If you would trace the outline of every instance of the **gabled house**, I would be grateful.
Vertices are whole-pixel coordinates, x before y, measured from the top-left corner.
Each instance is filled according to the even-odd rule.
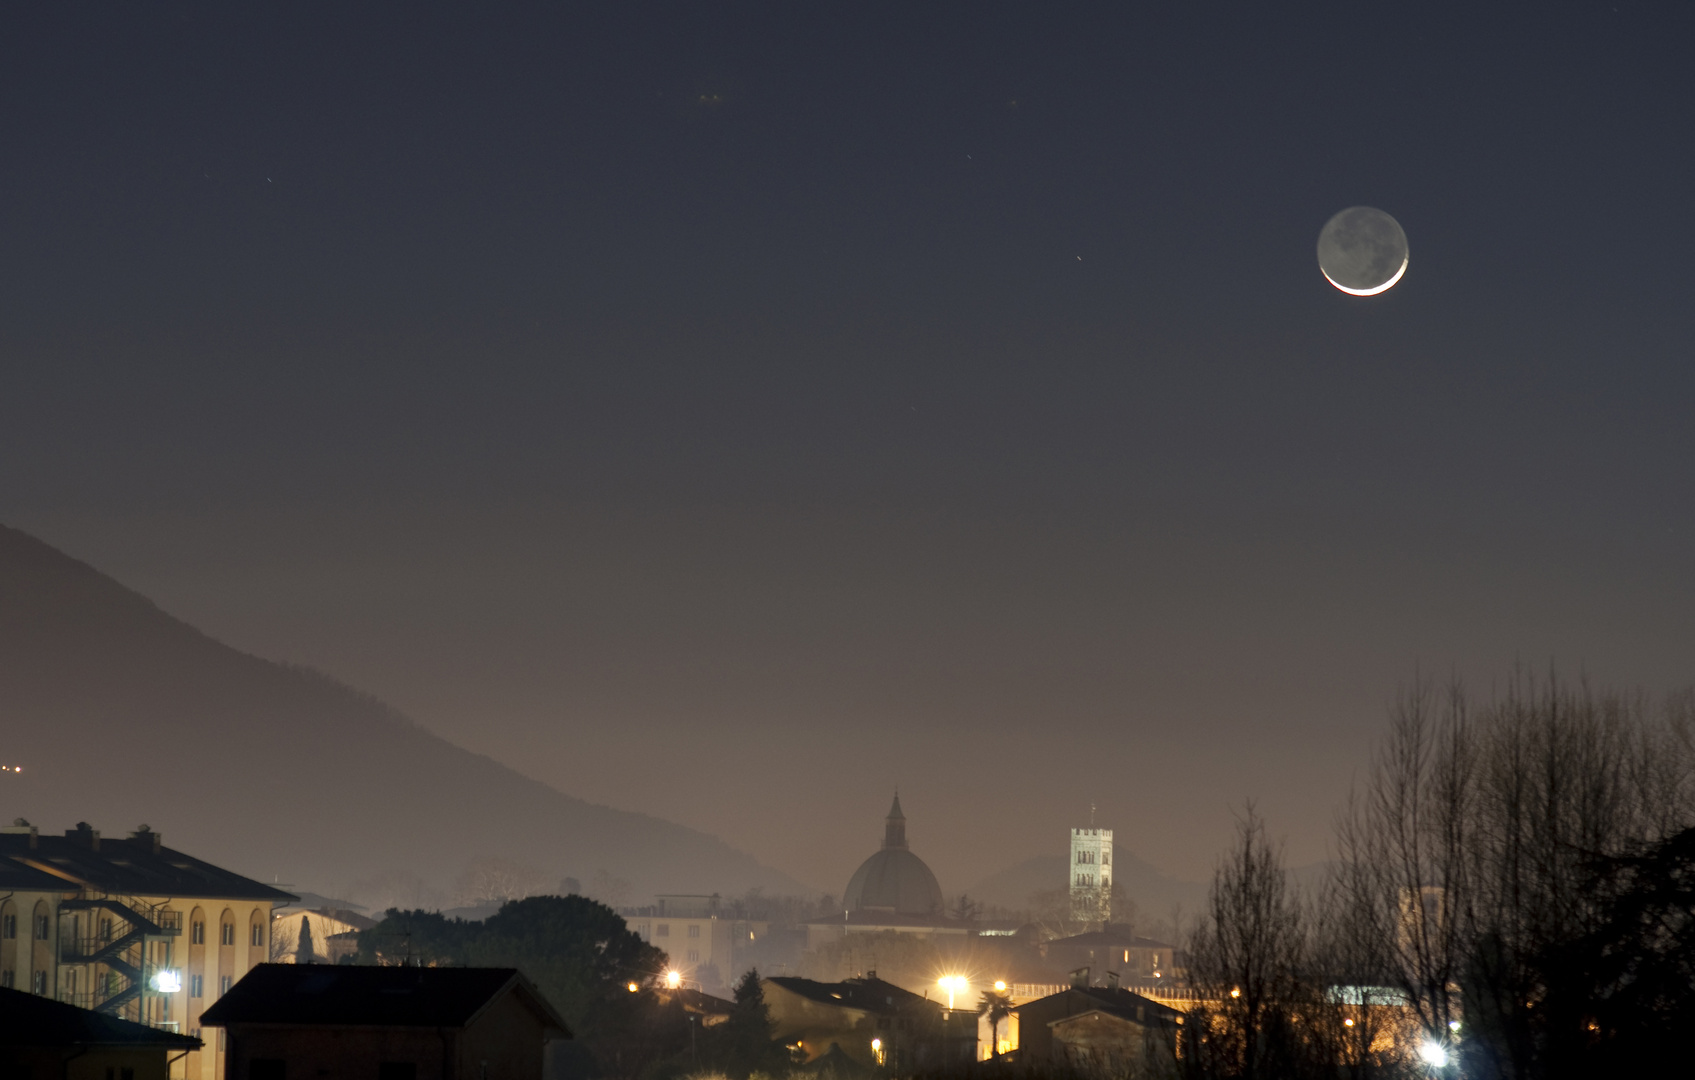
[[[257,967],[202,1016],[202,1023],[225,1031],[229,1080],[534,1080],[543,1077],[545,1047],[549,1040],[571,1038],[564,1022],[535,986],[514,968],[440,968],[264,964]]]
[[[1157,1001],[1118,987],[1091,987],[1084,982],[1014,1008],[1017,1063],[1024,1068],[1056,1067],[1083,1072],[1130,1076],[1163,1073],[1175,1064],[1182,1013]]]
[[[833,1047],[862,1064],[903,1072],[937,1069],[971,1062],[976,1052],[976,1014],[968,1008],[950,1012],[938,1003],[877,978],[872,971],[865,976],[830,984],[797,977],[769,977],[762,982],[766,1004],[774,1021],[776,1037],[812,1062],[831,1052]]]
[[[169,1080],[173,1063],[202,1045],[199,1039],[139,1024],[14,989],[0,988],[0,1076],[12,1080]]]

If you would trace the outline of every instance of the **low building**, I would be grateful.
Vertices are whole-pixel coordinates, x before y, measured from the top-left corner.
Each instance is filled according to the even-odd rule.
[[[976,1054],[976,1013],[971,1009],[948,1010],[940,1004],[877,978],[874,971],[865,976],[830,984],[796,977],[771,977],[762,981],[765,1000],[775,1026],[776,1037],[811,1062],[835,1050],[864,1065],[900,1072],[941,1069],[970,1062]]]
[[[1147,997],[1115,986],[1095,987],[1086,985],[1086,977],[1076,985],[1014,1008],[1012,1028],[1018,1064],[1027,1069],[1054,1067],[1081,1073],[1124,1076],[1168,1073],[1175,1062],[1182,1013]]]
[[[542,1080],[547,1041],[571,1037],[562,1019],[536,988],[514,968],[439,968],[265,964],[258,966],[202,1016],[203,1023],[226,1031],[231,1076],[244,1080],[303,1080],[322,1076],[401,1080]]]
[[[628,930],[666,953],[682,984],[705,990],[725,990],[732,986],[745,968],[741,958],[769,931],[770,921],[736,903],[728,904],[715,895],[659,895],[652,906],[620,909]]]
[[[144,826],[125,838],[105,838],[85,822],[54,837],[21,820],[0,830],[0,879],[12,883],[0,897],[0,986],[23,990],[115,1017],[198,1036],[201,1010],[270,955],[271,909],[296,897],[163,845],[161,835]],[[182,1080],[223,1080],[221,1049],[213,1039],[202,1049],[189,1053],[181,1069]]]
[[[199,1039],[117,1018],[15,989],[0,988],[0,1076],[12,1080],[169,1080],[173,1063],[202,1046]]]
[[[1104,977],[1108,973],[1117,974],[1123,981],[1155,979],[1177,979],[1179,958],[1175,946],[1165,942],[1135,935],[1123,926],[1109,926],[1105,929],[1047,941],[1040,949],[1050,968],[1057,972],[1066,972],[1086,967]]]

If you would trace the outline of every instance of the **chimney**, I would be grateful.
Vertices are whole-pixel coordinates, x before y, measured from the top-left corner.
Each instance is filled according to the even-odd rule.
[[[149,848],[152,854],[160,854],[162,845],[162,835],[151,830],[150,826],[144,823],[131,836],[132,840]]]
[[[1120,975],[1116,972],[1108,972],[1106,975],[1106,982],[1107,988],[1117,990],[1120,985]]]
[[[66,830],[66,837],[88,845],[92,851],[99,851],[100,832],[94,829],[86,822],[79,822],[74,829]]]
[[[38,849],[38,829],[29,823],[25,818],[20,817],[15,819],[12,826],[0,828],[0,834],[28,835],[27,845],[30,850]]]
[[[1085,989],[1089,987],[1091,970],[1088,966],[1073,970],[1070,974],[1070,984],[1073,989]]]

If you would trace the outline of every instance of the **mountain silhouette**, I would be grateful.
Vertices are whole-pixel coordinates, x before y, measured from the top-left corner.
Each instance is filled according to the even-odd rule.
[[[376,904],[451,902],[456,881],[477,861],[529,881],[531,891],[555,891],[568,876],[602,899],[646,904],[653,892],[738,894],[754,887],[787,894],[810,891],[712,836],[664,820],[581,801],[435,736],[380,702],[312,670],[278,664],[232,649],[162,611],[146,598],[23,532],[0,526],[0,763],[24,770],[0,772],[0,816],[27,818],[46,833],[86,821],[109,835],[124,835],[145,821],[174,847],[241,873]],[[607,764],[638,777],[640,747],[631,747],[629,760]]]

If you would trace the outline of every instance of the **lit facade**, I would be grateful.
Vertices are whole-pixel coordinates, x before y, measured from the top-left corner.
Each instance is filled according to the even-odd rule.
[[[1070,845],[1070,897],[1072,918],[1077,921],[1103,926],[1110,921],[1112,872],[1113,830],[1089,827],[1072,829]]]

